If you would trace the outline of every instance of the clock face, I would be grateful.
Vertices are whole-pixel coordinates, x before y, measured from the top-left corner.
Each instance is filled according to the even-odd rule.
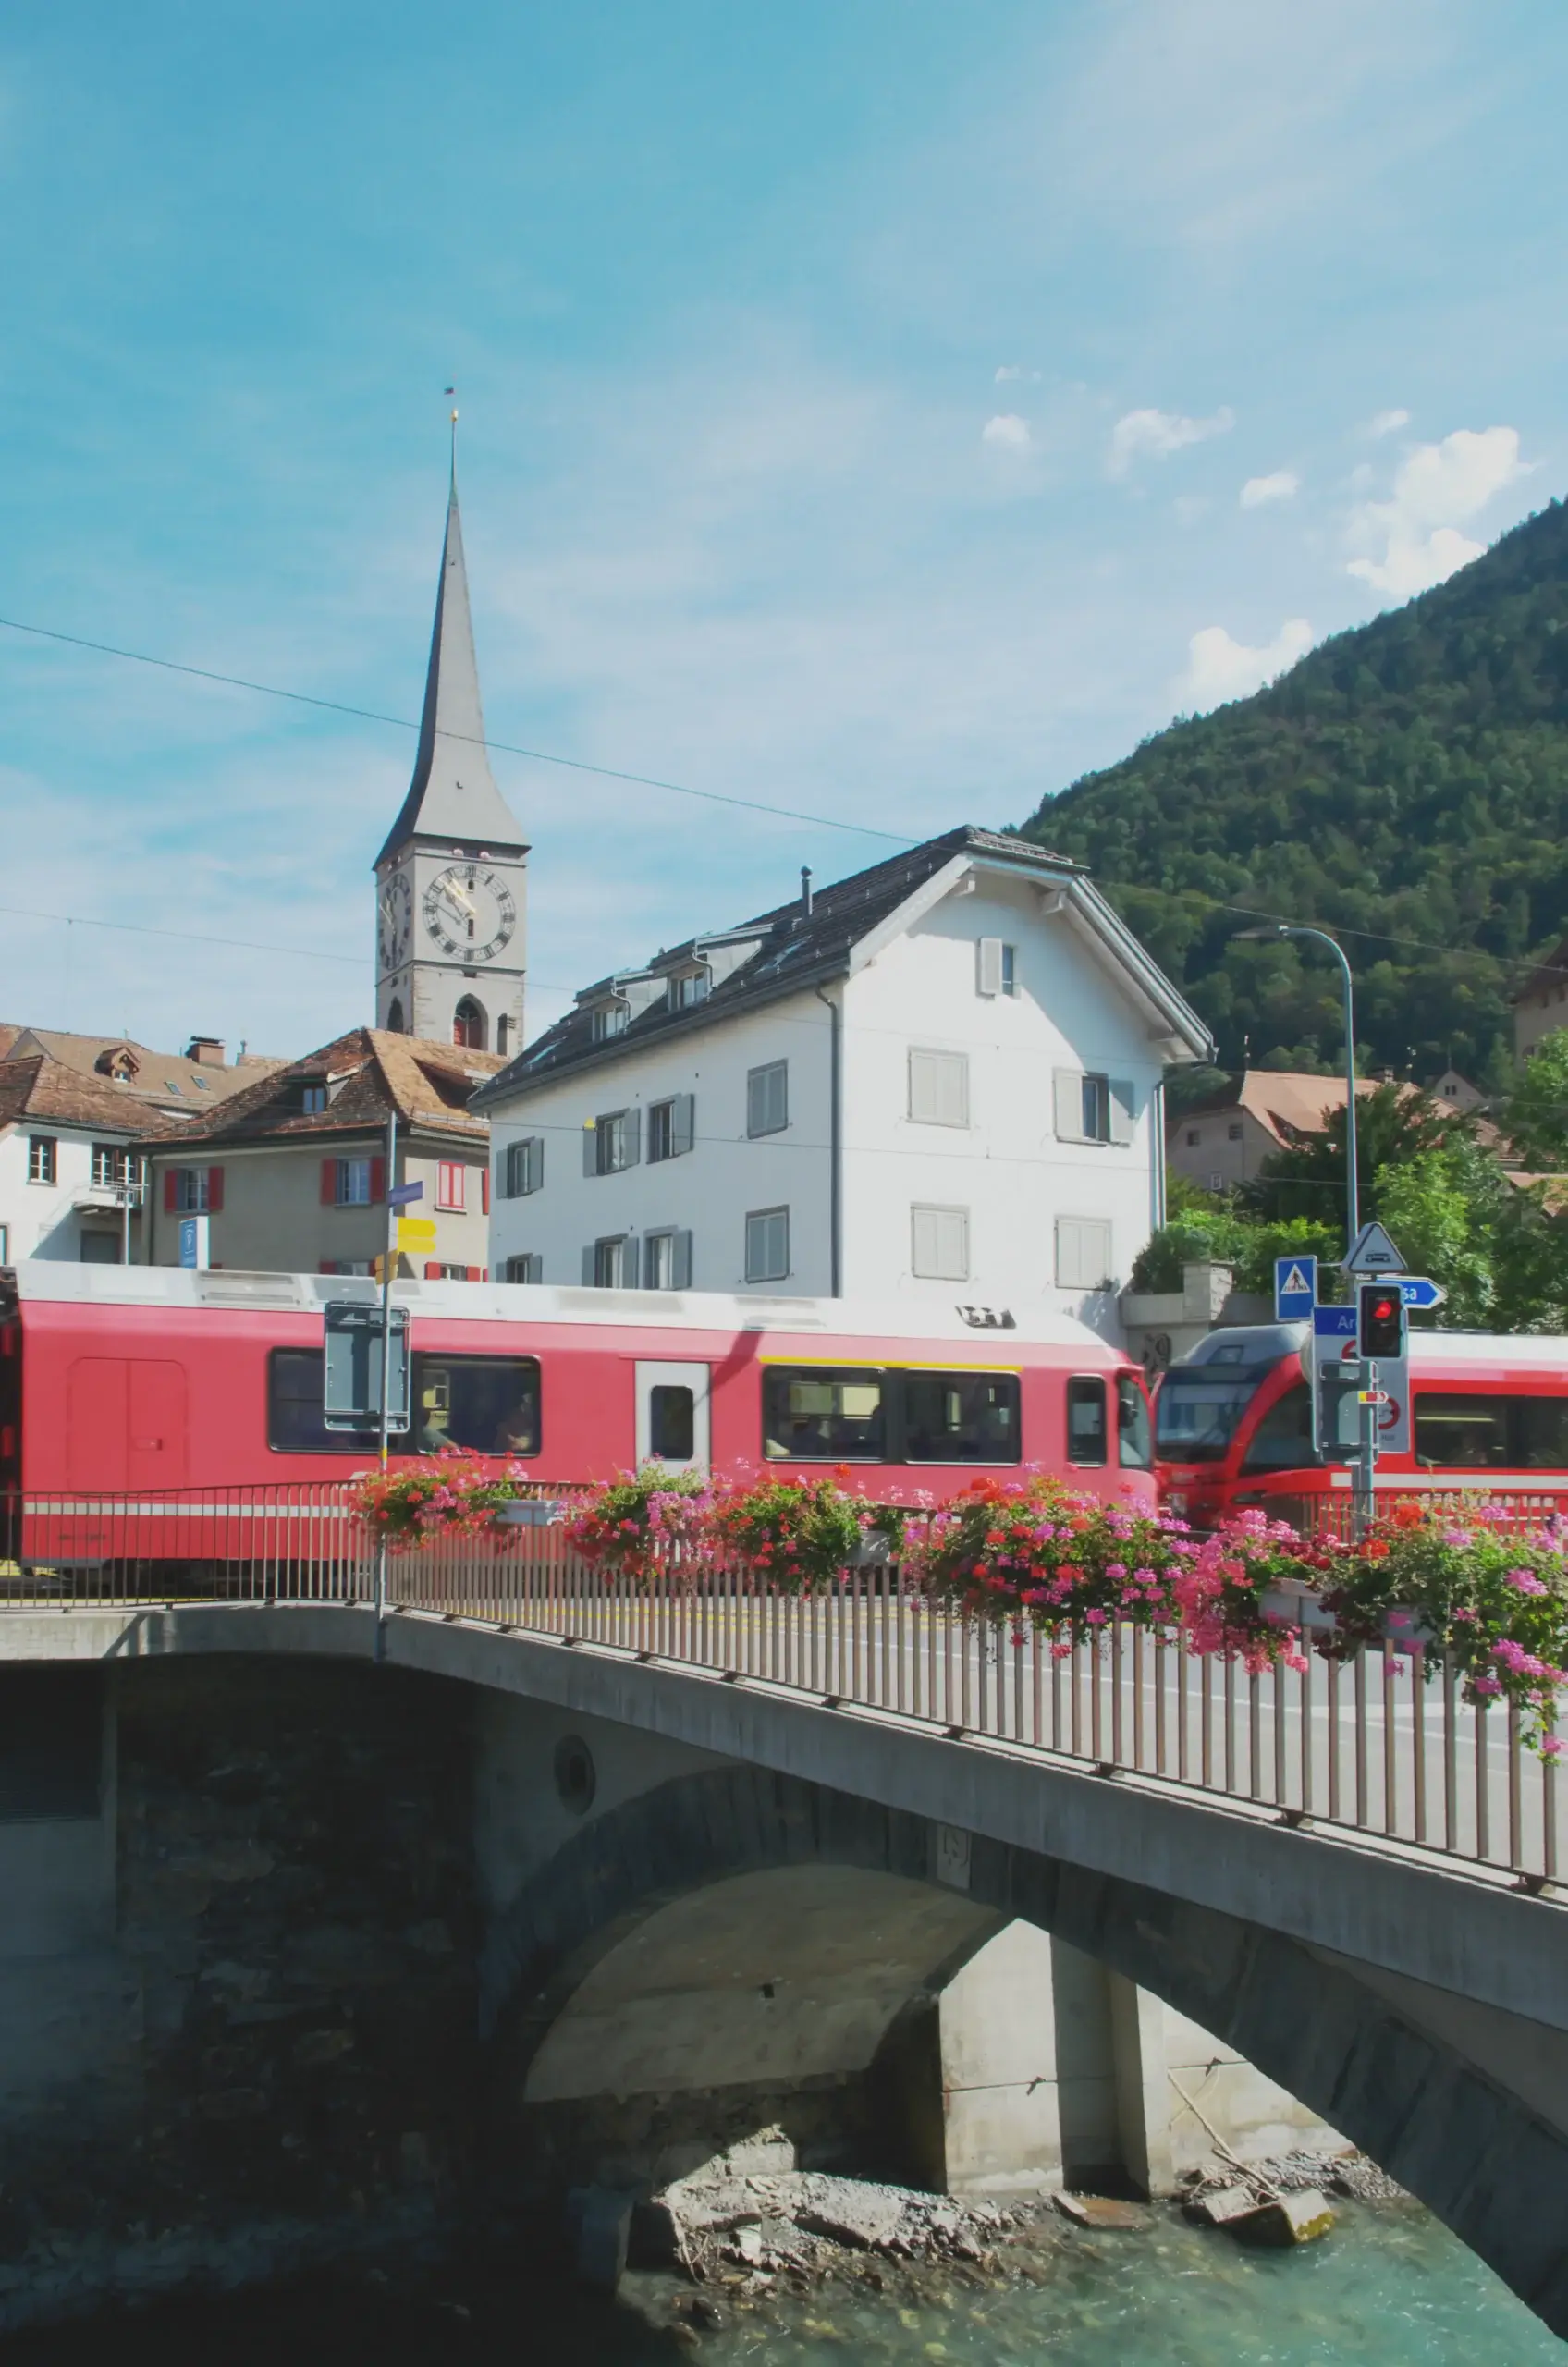
[[[445,953],[468,963],[490,961],[502,951],[514,933],[518,917],[515,901],[504,879],[478,861],[451,865],[431,880],[422,899],[424,926]]]
[[[400,969],[408,959],[411,941],[412,902],[411,892],[407,876],[399,871],[391,877],[382,893],[379,907],[378,949],[380,970],[384,975]]]

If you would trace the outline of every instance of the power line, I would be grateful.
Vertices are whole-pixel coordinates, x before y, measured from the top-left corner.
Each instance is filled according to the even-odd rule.
[[[472,734],[440,730],[437,736],[567,769],[778,818],[788,818],[817,828],[879,838],[906,847],[920,843],[905,834],[683,784]],[[0,628],[210,682],[332,713],[417,732],[422,726],[411,719],[126,648],[2,617]]]

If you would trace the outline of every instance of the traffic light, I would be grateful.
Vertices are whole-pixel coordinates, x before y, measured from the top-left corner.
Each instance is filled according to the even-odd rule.
[[[1405,1340],[1405,1313],[1403,1294],[1397,1282],[1362,1282],[1357,1289],[1357,1343],[1359,1355],[1365,1360],[1395,1361],[1403,1355]]]

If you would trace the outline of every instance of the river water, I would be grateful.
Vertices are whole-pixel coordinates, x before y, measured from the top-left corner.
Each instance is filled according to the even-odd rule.
[[[1255,2252],[1166,2213],[1145,2233],[1118,2236],[1060,2227],[1031,2258],[1035,2280],[985,2281],[977,2270],[860,2263],[862,2273],[808,2292],[717,2295],[718,2324],[693,2328],[685,2312],[712,2303],[666,2278],[629,2278],[627,2300],[614,2305],[582,2295],[551,2275],[446,2277],[423,2295],[395,2292],[379,2279],[316,2283],[280,2293],[161,2305],[135,2318],[20,2336],[0,2346],[0,2367],[123,2367],[129,2353],[177,2367],[1013,2367],[1013,2362],[1049,2361],[1051,2367],[1568,2367],[1568,2346],[1558,2341],[1454,2238],[1414,2204],[1345,2204],[1329,2238],[1296,2253]]]

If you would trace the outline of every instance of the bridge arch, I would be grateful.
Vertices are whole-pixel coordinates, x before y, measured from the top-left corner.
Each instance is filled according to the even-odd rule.
[[[525,1883],[491,1928],[481,1968],[483,2022],[496,2097],[518,2105],[550,2060],[571,2001],[609,1973],[622,1998],[639,1941],[677,1920],[698,1932],[704,1900],[766,1876],[807,1877],[798,1897],[827,1901],[833,1875],[852,1878],[837,1908],[867,1923],[882,1917],[904,1950],[894,1969],[912,1995],[947,1979],[1010,1922],[1027,1922],[1101,1963],[1215,2034],[1354,2141],[1439,2216],[1558,2332],[1568,2332],[1568,2266],[1556,2197],[1568,2180],[1568,2144],[1530,2109],[1495,2070],[1516,2034],[1493,2030],[1491,2065],[1481,2067],[1387,1980],[1286,1935],[1147,1886],[758,1766],[731,1763],[671,1778],[583,1825]]]

